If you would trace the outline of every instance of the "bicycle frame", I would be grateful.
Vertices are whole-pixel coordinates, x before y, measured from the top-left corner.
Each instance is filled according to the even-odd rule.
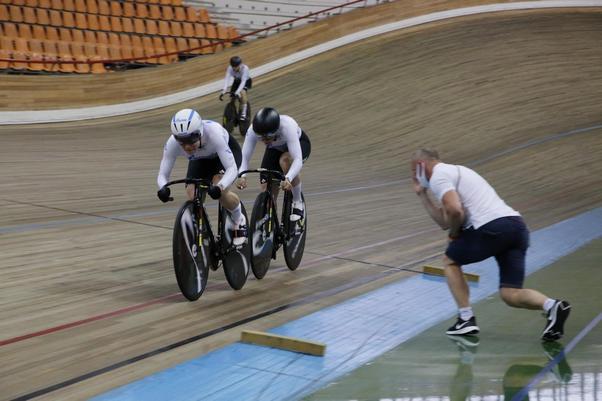
[[[266,189],[262,192],[267,192],[269,196],[269,202],[272,202],[269,206],[269,214],[273,209],[274,213],[274,219],[276,227],[274,227],[275,236],[277,240],[274,246],[274,252],[276,252],[288,237],[289,235],[284,228],[278,217],[278,208],[273,189],[275,184],[285,180],[285,174],[276,170],[271,170],[263,168],[256,169],[243,171],[239,175],[239,177],[248,173],[262,173],[268,176],[266,184]],[[268,224],[273,224],[272,223],[272,216],[268,215]],[[268,225],[268,230],[271,231],[271,226]]]

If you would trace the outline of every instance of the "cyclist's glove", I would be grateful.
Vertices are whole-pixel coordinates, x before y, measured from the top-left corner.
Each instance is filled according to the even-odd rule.
[[[168,187],[162,187],[157,193],[158,198],[164,203],[168,202],[170,199],[170,188]]]
[[[211,198],[216,200],[220,198],[222,190],[221,189],[219,186],[211,186],[207,191]]]

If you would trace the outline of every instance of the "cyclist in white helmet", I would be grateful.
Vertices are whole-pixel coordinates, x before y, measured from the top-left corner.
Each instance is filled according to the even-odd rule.
[[[157,179],[159,190],[157,195],[162,202],[170,201],[170,188],[164,186],[168,181],[177,157],[184,156],[189,160],[186,178],[202,178],[211,180],[213,184],[208,191],[211,198],[218,199],[224,208],[229,211],[235,226],[233,230],[234,245],[242,245],[247,237],[246,221],[241,209],[240,199],[237,194],[229,190],[230,185],[236,180],[238,167],[241,162],[241,150],[237,141],[218,123],[208,120],[202,120],[198,112],[191,109],[184,109],[177,112],[171,120],[171,135],[166,142]],[[190,200],[194,198],[194,186],[187,186],[186,191]]]
[[[284,172],[286,178],[281,185],[283,190],[291,191],[293,199],[292,212],[290,217],[291,221],[304,221],[304,210],[302,198],[302,188],[300,174],[303,164],[311,154],[311,143],[309,138],[293,118],[287,115],[280,115],[274,108],[264,107],[257,112],[245,136],[243,147],[243,157],[239,172],[246,170],[257,143],[261,141],[266,146],[261,166],[263,168]],[[243,189],[247,187],[247,181],[245,177],[241,177],[237,183],[238,188]],[[261,178],[262,190],[265,190],[266,178],[262,173]]]
[[[250,70],[248,66],[242,63],[242,59],[238,56],[235,56],[230,59],[230,64],[227,68],[222,91],[219,97],[220,100],[223,100],[223,96],[228,92],[228,87],[231,83],[230,91],[229,92],[239,100],[239,114],[241,120],[247,120],[247,112],[248,100],[247,91],[252,88],[252,79],[250,76]]]

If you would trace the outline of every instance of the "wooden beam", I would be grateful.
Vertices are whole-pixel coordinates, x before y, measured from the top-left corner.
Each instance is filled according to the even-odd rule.
[[[318,356],[324,356],[326,348],[325,344],[317,342],[269,333],[256,331],[244,330],[241,334],[241,342],[271,347],[301,353]]]

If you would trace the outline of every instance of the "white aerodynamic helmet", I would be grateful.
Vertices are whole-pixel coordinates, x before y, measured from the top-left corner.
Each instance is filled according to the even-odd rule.
[[[201,116],[195,110],[189,109],[182,109],[174,115],[171,121],[171,131],[176,140],[183,143],[193,143],[200,139],[203,133]]]

